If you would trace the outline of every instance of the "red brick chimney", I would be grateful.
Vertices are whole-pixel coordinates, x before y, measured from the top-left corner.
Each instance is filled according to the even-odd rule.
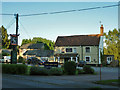
[[[100,28],[100,35],[103,36],[104,30],[103,23]]]

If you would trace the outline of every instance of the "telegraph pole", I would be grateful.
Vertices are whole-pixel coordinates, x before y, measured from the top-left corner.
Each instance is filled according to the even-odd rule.
[[[16,20],[16,34],[11,34],[11,43],[13,50],[11,52],[11,64],[16,64],[17,62],[17,51],[18,39],[18,35],[19,37],[18,32],[18,19],[19,15],[17,14],[15,14]]]

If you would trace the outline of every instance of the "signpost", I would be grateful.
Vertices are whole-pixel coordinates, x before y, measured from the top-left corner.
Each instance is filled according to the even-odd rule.
[[[10,34],[11,38],[11,45],[13,49],[11,52],[11,64],[16,64],[17,62],[17,51],[18,39],[18,35],[19,37],[18,32],[18,14],[15,14],[16,18],[16,34]]]
[[[54,67],[58,67],[58,62],[45,62],[44,65],[44,67],[49,68]]]

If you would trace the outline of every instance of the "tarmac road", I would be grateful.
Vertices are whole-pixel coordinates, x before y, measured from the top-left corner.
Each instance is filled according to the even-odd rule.
[[[5,88],[89,88],[93,87],[110,88],[114,88],[118,89],[118,87],[114,86],[104,85],[100,85],[92,83],[93,81],[97,81],[100,80],[100,76],[99,74],[97,75],[80,75],[72,76],[74,75],[68,76],[63,75],[65,76],[29,76],[17,75],[3,74],[2,81],[2,87]],[[112,73],[111,68],[106,68],[108,69],[103,69],[102,74],[102,80],[115,79],[119,78],[118,77],[118,72],[117,68],[112,69],[113,71]],[[96,70],[94,71],[99,71],[99,68],[92,67]]]

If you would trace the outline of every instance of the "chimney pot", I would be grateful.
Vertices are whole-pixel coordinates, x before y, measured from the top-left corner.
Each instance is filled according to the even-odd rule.
[[[100,33],[102,37],[103,35],[104,29],[103,24],[102,24],[100,28]]]

